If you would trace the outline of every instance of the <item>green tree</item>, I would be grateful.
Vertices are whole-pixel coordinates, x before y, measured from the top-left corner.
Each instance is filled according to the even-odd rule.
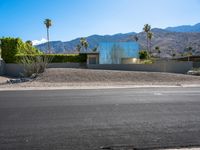
[[[28,40],[25,42],[25,43],[31,46],[33,46],[33,45],[32,41]]]
[[[95,47],[91,50],[94,52],[96,52],[98,48],[96,47]]]
[[[151,54],[151,48],[152,44],[151,41],[153,37],[153,33],[152,32],[148,32],[148,36],[149,46],[149,51]]]
[[[49,29],[52,25],[52,21],[49,19],[45,19],[44,23],[47,29],[47,42],[48,40],[47,44],[48,52],[51,53],[50,47],[49,36]]]
[[[139,39],[137,35],[135,35],[134,38],[135,41],[137,42]]]
[[[149,54],[148,51],[144,50],[140,50],[142,51],[139,51],[139,58],[142,59],[148,59],[149,58]]]
[[[161,47],[157,46],[155,48],[156,51],[159,55],[160,58],[161,50],[160,52],[160,48]]]
[[[191,47],[187,47],[186,50],[187,51],[185,55],[188,57],[188,61],[190,61],[190,57],[192,56],[192,52],[193,48]]]
[[[89,45],[86,38],[81,38],[80,41],[81,47],[85,49],[86,51],[86,53]]]
[[[149,41],[148,35],[149,31],[150,33],[151,27],[149,24],[145,24],[143,28],[143,30],[146,34],[147,46],[146,47],[149,52],[149,47],[148,44],[149,46],[149,42],[148,39]]]
[[[79,53],[81,51],[81,47],[80,44],[77,44],[76,49]]]

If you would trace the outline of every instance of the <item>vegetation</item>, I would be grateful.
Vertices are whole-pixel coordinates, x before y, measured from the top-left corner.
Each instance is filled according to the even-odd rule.
[[[47,47],[48,53],[51,53],[50,45],[49,38],[49,29],[52,25],[52,21],[49,19],[45,19],[44,23],[47,29],[47,39],[48,43],[47,41]]]
[[[83,50],[87,52],[87,49],[89,45],[86,38],[81,38],[80,41],[81,49],[85,49]]]
[[[135,35],[134,38],[135,41],[137,42],[139,39],[137,35]]]
[[[81,51],[81,47],[80,44],[77,44],[76,49],[77,52],[80,52]]]
[[[27,42],[25,43],[19,38],[13,38],[7,37],[9,38],[2,38],[0,39],[1,41],[2,56],[3,60],[7,63],[12,63],[16,62],[16,55],[24,55],[33,54],[31,55],[36,54],[42,54],[42,52],[41,52],[37,49],[28,43]]]
[[[57,63],[70,62],[81,63],[85,63],[87,59],[87,54],[39,54],[37,55],[17,55],[16,57],[16,61],[17,59],[16,63],[20,63],[24,56],[26,56],[32,60],[34,60],[34,61],[38,59],[38,57],[42,57],[43,61],[45,58],[46,57],[50,58],[52,63]]]
[[[140,50],[142,51],[139,51],[139,58],[143,60],[145,59],[149,59],[149,55],[148,51],[144,50]]]
[[[151,26],[149,24],[145,24],[143,28],[143,30],[146,34],[147,45],[146,48],[148,52],[149,50],[149,39],[148,34],[151,30]]]
[[[188,47],[184,50],[186,50],[185,57],[186,55],[188,57],[188,61],[190,61],[190,56],[192,56],[192,52],[193,48],[192,47]]]
[[[153,37],[153,33],[151,32],[146,33],[148,34],[149,47],[149,51],[151,54],[151,48],[152,44],[151,41]]]

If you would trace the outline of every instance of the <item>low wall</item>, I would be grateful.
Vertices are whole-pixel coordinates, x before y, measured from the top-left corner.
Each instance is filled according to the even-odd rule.
[[[49,63],[47,67],[50,68],[82,68],[86,67],[86,64],[76,63],[50,63],[50,65]]]
[[[5,73],[5,63],[0,57],[0,75],[4,75]]]
[[[5,64],[5,70],[4,68],[5,72],[4,70],[5,75],[13,77],[20,77],[20,74],[24,72],[24,68],[22,64]],[[86,68],[86,64],[78,63],[51,63],[46,67],[51,68]]]
[[[5,75],[13,77],[19,77],[21,73],[25,72],[24,71],[24,69],[23,65],[19,64],[5,64]]]
[[[93,64],[95,65],[89,64],[88,63],[87,68],[92,69],[112,70],[117,70],[136,71],[142,71],[157,72],[161,72],[180,73],[185,73],[193,67],[193,63],[191,62],[172,62],[168,61],[170,62],[160,62],[153,64],[115,64],[117,65],[111,64],[107,64],[103,65],[99,64]],[[19,77],[21,72],[22,74],[24,70],[24,69],[23,65],[19,64],[6,64],[2,63],[4,64],[0,66],[0,73],[2,73],[8,76],[15,77]],[[48,65],[48,68],[85,68],[86,66],[86,64],[73,63],[52,63]]]
[[[193,63],[191,62],[174,62],[167,61],[169,62],[159,62],[152,64],[105,64],[91,65],[87,65],[88,67],[88,69],[95,69],[112,70],[117,70],[134,71],[142,71],[157,72],[161,72],[178,73],[182,73],[184,74],[188,71],[193,67]]]
[[[193,62],[193,68],[200,68],[200,62]]]

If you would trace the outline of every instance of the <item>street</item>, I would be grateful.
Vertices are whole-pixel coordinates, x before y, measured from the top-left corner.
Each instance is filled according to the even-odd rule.
[[[30,91],[0,91],[0,150],[90,150],[100,150],[101,147],[108,147],[116,146],[121,147],[132,146],[136,148],[153,148],[181,146],[200,146],[200,88],[184,88],[178,87],[171,88],[147,88],[119,89],[69,90],[48,90],[44,91],[40,90]]]

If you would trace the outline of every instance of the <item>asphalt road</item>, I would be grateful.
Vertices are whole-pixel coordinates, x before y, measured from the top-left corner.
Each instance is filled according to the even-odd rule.
[[[153,147],[194,146],[200,146],[200,88],[139,88],[137,89],[115,89],[93,90],[61,90],[39,91],[0,91],[0,150],[100,150],[100,146],[116,146],[120,147],[133,146],[137,148]]]

